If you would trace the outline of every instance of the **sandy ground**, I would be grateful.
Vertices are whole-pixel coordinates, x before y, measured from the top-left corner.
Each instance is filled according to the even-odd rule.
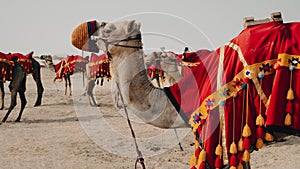
[[[100,103],[100,107],[90,107],[87,101],[87,97],[82,95],[84,91],[81,74],[72,76],[73,84],[73,96],[64,96],[64,82],[59,82],[53,83],[54,73],[46,68],[42,68],[42,75],[43,83],[45,90],[41,107],[33,107],[36,97],[36,86],[30,74],[27,79],[27,88],[26,95],[28,103],[25,109],[20,123],[16,123],[12,122],[17,116],[20,106],[20,100],[10,116],[7,123],[0,125],[0,168],[13,169],[96,169],[130,169],[134,168],[136,153],[127,123],[124,117],[124,112],[116,109],[112,101],[110,82],[105,82],[103,86],[96,86],[95,93],[97,102]],[[177,130],[184,151],[180,150],[174,130],[163,130],[142,123],[131,116],[134,120],[133,124],[138,140],[138,145],[144,156],[146,167],[148,169],[179,169],[190,168],[189,163],[189,159],[193,151],[192,143],[193,137],[189,129]],[[300,164],[300,137],[288,137],[286,141],[266,146],[261,150],[251,154],[251,162],[252,168],[273,169],[281,168],[294,169],[299,168]],[[5,108],[9,106],[10,98],[10,94],[6,82]],[[2,118],[7,110],[1,110],[0,114]]]

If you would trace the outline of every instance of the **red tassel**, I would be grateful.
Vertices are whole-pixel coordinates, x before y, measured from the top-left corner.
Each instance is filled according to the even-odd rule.
[[[288,101],[286,105],[286,107],[285,112],[289,113],[293,113],[293,106],[292,101]]]
[[[196,158],[199,158],[200,151],[201,151],[200,147],[199,147],[195,150],[195,154]]]
[[[222,161],[222,160],[221,156],[218,156],[215,161],[215,168],[221,168],[223,166]]]
[[[262,126],[258,126],[256,132],[257,135],[255,136],[258,138],[264,138],[265,134]]]
[[[238,164],[238,160],[236,156],[234,155],[233,154],[230,158],[230,166],[236,166]]]
[[[192,169],[198,169],[194,166],[192,167],[190,168]]]
[[[248,137],[245,137],[243,141],[243,146],[242,144],[243,148],[243,149],[247,150],[250,149],[251,145],[250,141]]]
[[[199,169],[206,169],[205,166],[205,162],[201,162],[199,166]]]

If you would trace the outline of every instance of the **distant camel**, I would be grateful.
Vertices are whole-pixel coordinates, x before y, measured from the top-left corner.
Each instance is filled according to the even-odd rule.
[[[108,58],[107,57],[105,54],[99,55],[99,56],[93,53],[92,54],[87,69],[87,76],[88,80],[87,89],[86,93],[87,93],[90,105],[93,106],[98,106],[98,105],[95,100],[93,93],[93,90],[95,86],[96,81],[100,78],[101,80],[100,85],[102,86],[105,78],[108,80],[112,79],[111,78],[109,67],[110,67]],[[115,97],[114,99],[118,99],[118,93],[114,93]],[[113,90],[116,91],[118,90]]]
[[[81,72],[85,72],[86,70],[86,64],[88,63],[88,59],[80,56],[69,56],[61,61],[55,65],[54,64],[51,55],[44,55],[44,58],[46,63],[52,70],[56,72],[56,76],[54,79],[54,83],[57,79],[61,79],[64,78],[65,82],[65,95],[67,95],[67,87],[69,86],[70,93],[68,94],[72,97],[71,82],[70,76],[74,73]]]
[[[44,89],[41,82],[40,71],[40,64],[32,58],[33,51],[25,56],[19,53],[9,54],[0,53],[0,57],[2,62],[1,66],[2,66],[1,78],[0,82],[1,92],[1,97],[2,101],[1,110],[4,106],[4,87],[3,83],[7,80],[10,81],[9,88],[11,92],[11,103],[8,111],[5,116],[2,120],[4,123],[13,109],[17,105],[16,98],[18,91],[20,96],[21,102],[21,109],[19,115],[15,121],[18,122],[20,121],[23,111],[27,102],[25,97],[26,83],[26,74],[32,73],[33,77],[37,84],[38,90],[38,97],[35,106],[41,105],[41,100]]]
[[[176,57],[176,56],[171,53],[162,51],[163,52],[153,52],[149,55],[145,55],[145,66],[147,67],[148,77],[156,79],[159,88],[163,87],[161,88],[165,87],[163,84],[163,80],[167,80],[169,84],[169,86],[174,84],[179,81],[182,77],[179,67],[179,62]],[[164,79],[159,79],[159,78],[163,78]]]

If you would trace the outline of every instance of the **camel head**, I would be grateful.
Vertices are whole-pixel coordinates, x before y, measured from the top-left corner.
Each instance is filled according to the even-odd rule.
[[[116,47],[127,47],[131,49],[141,48],[142,44],[141,41],[140,24],[134,20],[130,21],[121,21],[112,23],[104,22],[91,21],[85,22],[81,24],[74,29],[72,33],[72,42],[73,46],[79,49],[91,52],[95,52],[98,53],[99,49],[107,53],[107,51],[111,52],[117,52]]]
[[[93,38],[97,39],[97,44],[98,48],[106,53],[112,53],[116,54],[120,51],[117,49],[127,48],[127,50],[133,49],[131,50],[141,49],[142,47],[141,39],[140,24],[134,20],[130,21],[121,21],[113,23],[99,22],[98,23],[99,27],[97,33],[96,31],[97,36]]]

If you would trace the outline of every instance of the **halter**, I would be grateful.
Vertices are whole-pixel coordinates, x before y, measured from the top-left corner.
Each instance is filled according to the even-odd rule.
[[[104,42],[106,49],[106,53],[110,62],[112,59],[112,57],[108,49],[109,45],[117,46],[127,48],[139,49],[143,49],[143,47],[141,46],[135,46],[127,45],[117,44],[120,42],[127,42],[131,41],[136,42],[141,42],[142,40],[141,34],[140,33],[135,35],[134,35],[124,39],[109,41],[109,39],[102,38],[98,37],[95,38],[98,40],[102,40]]]

